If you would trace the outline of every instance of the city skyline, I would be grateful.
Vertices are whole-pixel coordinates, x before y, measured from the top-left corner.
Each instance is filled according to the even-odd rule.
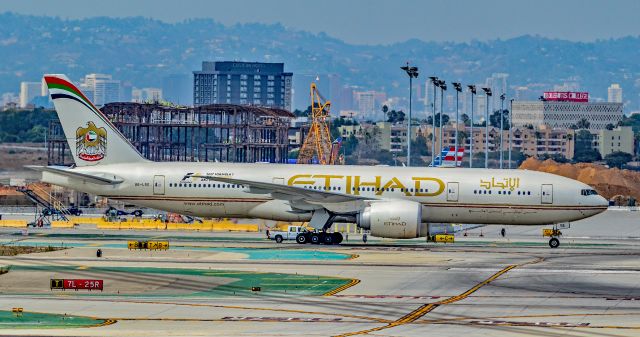
[[[82,19],[100,16],[113,17],[147,17],[171,23],[203,18],[212,19],[227,26],[252,23],[281,24],[289,28],[315,33],[324,33],[348,43],[370,45],[404,42],[409,40],[466,42],[476,40],[506,39],[524,35],[537,35],[548,38],[575,41],[589,41],[640,35],[640,27],[636,21],[640,6],[640,2],[632,0],[609,1],[585,0],[518,2],[503,0],[492,0],[481,3],[470,0],[460,0],[454,7],[447,1],[402,0],[393,2],[377,0],[356,0],[350,1],[326,0],[322,7],[310,2],[305,5],[293,0],[283,0],[276,4],[255,0],[242,0],[231,2],[214,2],[198,0],[175,3],[167,0],[152,1],[148,0],[132,2],[121,0],[107,2],[95,2],[90,6],[82,6],[83,0],[62,0],[54,2],[27,0],[23,1],[4,1],[0,6],[0,12],[7,11],[31,15],[42,15],[73,19]],[[332,20],[309,20],[309,13],[317,13]],[[340,8],[325,13],[324,8]],[[470,7],[474,10],[460,10]]]

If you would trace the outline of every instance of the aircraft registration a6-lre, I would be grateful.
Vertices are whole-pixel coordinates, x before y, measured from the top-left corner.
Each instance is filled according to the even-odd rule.
[[[428,235],[426,223],[446,223],[542,225],[570,222],[589,217],[606,210],[609,203],[586,184],[552,174],[522,170],[355,166],[294,165],[242,163],[151,162],[142,157],[139,153],[101,112],[64,75],[44,75],[75,162],[75,167],[43,166],[30,166],[42,172],[43,181],[81,191],[156,209],[202,217],[233,217],[258,218],[285,221],[309,221],[310,226],[320,230],[329,229],[334,222],[351,222],[379,237],[394,238],[414,238]],[[321,239],[328,243],[342,240],[339,235],[322,234]]]

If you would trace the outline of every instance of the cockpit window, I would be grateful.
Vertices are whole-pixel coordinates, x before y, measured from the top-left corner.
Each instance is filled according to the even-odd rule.
[[[581,195],[583,196],[596,195],[598,194],[597,191],[596,191],[592,189],[582,189],[581,191]]]

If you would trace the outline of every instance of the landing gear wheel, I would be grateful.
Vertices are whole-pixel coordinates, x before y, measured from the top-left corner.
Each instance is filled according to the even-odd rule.
[[[306,244],[308,240],[306,235],[302,234],[298,234],[296,238],[296,242],[299,244]]]
[[[320,242],[320,236],[318,234],[314,233],[313,235],[312,233],[310,240],[312,244],[319,244]]]
[[[284,238],[280,235],[278,235],[275,237],[275,241],[278,243],[282,243],[283,239]]]
[[[551,238],[549,241],[549,246],[552,248],[557,248],[560,244],[560,243],[559,239],[555,238]]]
[[[334,238],[333,234],[328,233],[324,235],[323,242],[326,245],[330,245],[334,244]]]
[[[339,244],[343,241],[343,237],[341,233],[338,233],[336,232],[332,234],[333,238],[333,244]]]

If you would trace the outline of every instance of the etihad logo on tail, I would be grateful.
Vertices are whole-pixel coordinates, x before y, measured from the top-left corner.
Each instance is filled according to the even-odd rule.
[[[87,128],[79,127],[76,132],[76,151],[78,158],[79,158],[85,161],[93,162],[98,161],[104,158],[106,154],[107,142],[107,130],[103,127],[99,128],[92,122],[87,122]]]

